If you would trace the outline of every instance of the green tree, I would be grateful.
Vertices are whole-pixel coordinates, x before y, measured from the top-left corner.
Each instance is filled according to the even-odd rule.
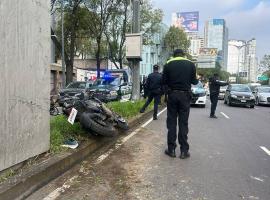
[[[186,33],[182,30],[176,27],[172,26],[171,26],[165,36],[164,40],[166,49],[171,52],[175,50],[176,49],[182,49],[186,52],[188,52],[188,49],[190,45],[190,41],[187,37]]]
[[[109,56],[110,60],[114,63],[115,67],[118,68],[122,69],[123,67],[123,63],[125,55],[125,46],[126,34],[130,28],[130,24],[129,20],[130,16],[128,11],[128,7],[130,2],[129,0],[118,0],[117,3],[118,7],[114,7],[113,13],[112,11],[111,19],[105,31],[105,33],[108,45]]]
[[[100,66],[101,62],[102,50],[104,42],[106,39],[104,34],[113,14],[117,6],[118,0],[85,0],[85,5],[89,12],[88,13],[88,22],[87,24],[89,33],[89,37],[93,38],[95,41],[95,55],[97,67],[97,77],[100,78]]]
[[[83,23],[82,23],[85,18],[85,11],[81,8],[82,0],[64,0],[64,32],[65,48],[65,52],[66,74],[66,82],[67,84],[73,81],[73,71],[74,59],[76,52],[76,41],[79,36],[78,35],[82,28],[83,30]],[[58,51],[61,52],[62,46],[60,42],[61,40],[61,25],[60,20],[57,27],[57,29],[55,33],[59,39],[54,38],[53,40],[58,48]],[[59,16],[61,11],[59,7],[61,3],[60,0],[52,0],[51,3],[51,8],[52,12],[56,11]],[[52,30],[52,33],[54,33],[54,30]],[[60,52],[59,55],[61,55]]]
[[[261,84],[265,85],[269,84],[270,86],[270,55],[266,55],[268,54],[264,55],[264,56],[260,62],[260,66],[264,72],[263,71],[263,75],[267,75],[269,79],[268,81],[261,81]]]
[[[261,67],[266,68],[264,69],[270,70],[270,55],[264,55],[264,56],[261,61],[260,63]]]
[[[118,0],[117,5],[113,10],[110,21],[105,32],[105,33],[109,47],[110,55],[111,60],[117,68],[122,68],[125,55],[125,47],[126,33],[131,32],[131,18],[131,13],[129,12],[130,0]],[[161,9],[154,9],[151,0],[144,0],[141,9],[141,31],[143,35],[143,44],[145,45],[153,43],[152,39],[154,34],[159,32],[163,16],[163,13]]]
[[[221,80],[228,80],[230,76],[230,73],[227,72],[222,70],[222,69],[219,63],[217,61],[216,64],[215,68],[197,68],[197,74],[198,74],[205,78],[203,79],[206,81],[216,73],[217,74],[218,74]]]
[[[140,20],[141,26],[141,30],[143,34],[143,44],[145,45],[154,43],[153,42],[153,34],[154,34],[159,32],[161,27],[160,27],[164,14],[162,10],[154,8],[151,0],[144,0],[142,5],[141,8],[141,22]]]

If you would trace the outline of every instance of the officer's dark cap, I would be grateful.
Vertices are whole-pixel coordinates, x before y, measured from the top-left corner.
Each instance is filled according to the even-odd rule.
[[[185,54],[183,50],[181,49],[177,49],[173,51],[175,52],[173,53],[175,58],[176,55],[177,56],[184,56]]]
[[[154,65],[153,68],[155,70],[159,70],[159,66],[158,65]]]

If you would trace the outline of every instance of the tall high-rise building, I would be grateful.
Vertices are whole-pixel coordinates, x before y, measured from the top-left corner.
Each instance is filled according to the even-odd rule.
[[[245,44],[246,46],[246,41],[242,40],[229,40],[228,45],[228,61],[227,72],[231,73],[232,75],[236,75],[239,73],[237,72],[244,74],[248,71],[247,70],[245,66],[246,55],[246,51]]]
[[[248,81],[251,82],[255,82],[257,81],[258,65],[258,61],[256,55],[256,39],[254,38],[248,41],[247,40],[246,47],[246,58],[248,74]]]
[[[238,75],[243,79],[250,82],[256,82],[257,80],[258,68],[258,61],[256,55],[256,39],[252,39],[248,41],[240,40],[230,40],[228,44],[228,69],[227,71],[232,74]]]
[[[199,55],[201,47],[202,48],[204,48],[204,38],[197,36],[195,37],[189,37],[190,43],[189,52],[192,56],[197,57]]]
[[[205,42],[205,47],[210,48],[217,48],[218,50],[218,60],[222,67],[222,69],[226,71],[227,69],[228,46],[228,28],[226,27],[226,23],[224,19],[212,19],[205,22],[205,31],[204,29],[205,36],[204,34]]]

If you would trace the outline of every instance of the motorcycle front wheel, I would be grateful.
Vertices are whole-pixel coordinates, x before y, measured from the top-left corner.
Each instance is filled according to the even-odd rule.
[[[84,129],[91,130],[96,133],[103,136],[110,137],[114,136],[117,132],[117,131],[114,126],[114,125],[108,122],[104,121],[95,114],[85,112],[85,113],[82,114],[80,118],[80,123]]]

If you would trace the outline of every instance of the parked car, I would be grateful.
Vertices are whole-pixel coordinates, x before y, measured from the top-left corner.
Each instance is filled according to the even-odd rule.
[[[65,96],[66,97],[68,97],[77,95],[83,93],[83,94],[87,99],[88,94],[88,90],[92,87],[94,82],[92,81],[74,81],[67,85],[65,89],[61,89],[59,93],[59,105],[62,106],[63,106]]]
[[[192,86],[191,90],[192,94],[191,104],[194,105],[199,105],[203,107],[205,107],[206,103],[206,92],[205,88],[204,88],[202,83],[199,81],[200,82],[196,85],[192,85]]]
[[[255,88],[254,92],[255,98],[255,104],[258,105],[270,105],[270,86],[262,86]]]
[[[95,81],[92,88],[89,91],[93,96],[104,102],[107,102],[117,100],[129,100],[131,97],[132,87],[130,83],[123,81],[125,80],[121,77],[107,77]]]
[[[225,95],[226,91],[226,90],[228,86],[222,86],[221,85],[219,94],[218,99],[223,100],[224,100]]]
[[[259,87],[262,85],[259,83],[249,83],[248,85],[253,93],[255,90],[255,88]]]
[[[248,86],[249,85],[241,84],[230,84],[227,89],[225,94],[224,103],[230,105],[228,106],[237,105],[242,105],[247,106],[251,108],[254,108],[255,102],[255,98],[251,90]]]

